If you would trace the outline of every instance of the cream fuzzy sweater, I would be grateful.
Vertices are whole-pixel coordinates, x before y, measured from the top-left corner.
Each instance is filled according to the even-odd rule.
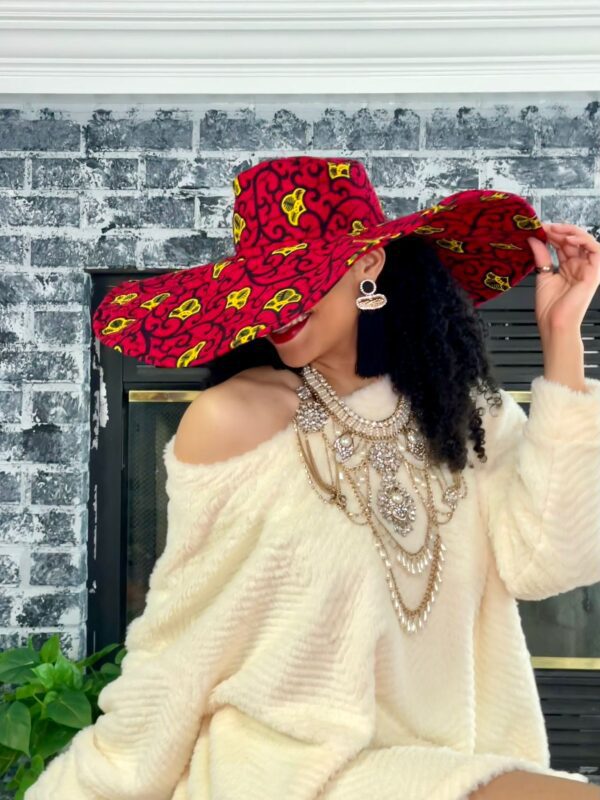
[[[291,424],[247,453],[213,464],[190,465],[174,458],[172,437],[164,448],[169,502],[167,543],[153,570],[145,611],[128,626],[122,675],[103,690],[98,703],[105,714],[78,734],[25,794],[25,800],[336,800],[457,800],[504,771],[522,769],[587,782],[583,775],[550,769],[547,734],[516,599],[538,600],[600,581],[600,380],[587,378],[588,395],[538,376],[533,381],[529,416],[504,389],[502,409],[484,414],[488,462],[482,465],[468,445],[473,468],[464,469],[469,493],[440,532],[447,549],[440,590],[424,628],[409,636],[400,628],[385,579],[385,571],[368,527],[352,524],[340,510],[323,502],[309,485]],[[371,419],[382,419],[394,409],[396,398],[390,378],[386,376],[344,398],[353,409]],[[428,572],[414,576],[396,570],[400,590],[410,606],[420,601]],[[424,516],[413,538],[416,550],[424,533]]]

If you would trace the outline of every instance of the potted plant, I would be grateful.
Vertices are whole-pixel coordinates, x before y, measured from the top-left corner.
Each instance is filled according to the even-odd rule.
[[[120,664],[127,650],[124,646],[115,654],[114,663],[107,661],[98,669],[93,668],[94,664],[121,645],[113,643],[79,661],[71,661],[61,652],[59,636],[54,634],[44,642],[40,650],[34,648],[31,635],[26,646],[8,649],[0,653],[0,775],[5,797],[21,800],[26,790],[35,782],[49,760],[65,749],[78,730],[94,723],[102,712],[96,703],[102,688],[121,674]]]

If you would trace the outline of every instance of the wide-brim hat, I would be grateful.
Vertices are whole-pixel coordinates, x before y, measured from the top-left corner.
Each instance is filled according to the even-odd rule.
[[[421,236],[434,247],[440,260],[477,306],[517,286],[535,267],[534,255],[527,238],[532,236],[546,243],[546,235],[533,207],[519,194],[491,189],[465,190],[443,197],[430,206],[392,220],[387,220],[362,162],[353,158],[298,156],[265,160],[237,174],[233,181],[233,253],[217,261],[178,269],[160,275],[124,281],[109,290],[92,317],[93,334],[105,345],[147,364],[162,367],[196,367],[286,325],[301,313],[310,310],[364,253],[411,234]]]

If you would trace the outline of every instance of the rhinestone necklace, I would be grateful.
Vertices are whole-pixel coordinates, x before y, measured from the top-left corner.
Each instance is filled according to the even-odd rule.
[[[414,422],[409,398],[400,396],[392,414],[383,420],[369,420],[358,415],[341,400],[321,373],[309,365],[302,369],[303,383],[296,389],[300,402],[293,420],[297,443],[310,484],[324,502],[338,506],[355,525],[369,525],[374,537],[374,543],[386,568],[386,578],[400,626],[409,634],[423,628],[441,585],[445,547],[439,534],[439,526],[450,521],[460,499],[466,496],[467,488],[462,474],[453,475],[453,481],[450,485],[440,470],[431,467],[425,442]],[[431,564],[424,597],[416,608],[410,608],[403,602],[392,568],[393,560],[411,575],[419,575]],[[425,509],[427,517],[425,540],[418,550],[410,551],[402,546],[401,539],[413,534],[413,524],[416,518],[416,504],[413,495],[401,484],[397,473],[404,466],[415,493]],[[325,450],[329,475],[329,483],[320,475],[309,441],[310,434],[320,434]],[[439,509],[435,506],[431,481],[437,481],[442,494],[442,504],[448,507]],[[380,475],[380,486],[374,505],[371,474],[373,470]],[[325,431],[329,420],[334,424],[334,440],[329,442]],[[355,496],[359,510],[350,510],[348,490]],[[384,537],[396,552],[394,559],[384,546]],[[344,492],[343,482],[349,487]],[[349,463],[358,458],[358,463]]]

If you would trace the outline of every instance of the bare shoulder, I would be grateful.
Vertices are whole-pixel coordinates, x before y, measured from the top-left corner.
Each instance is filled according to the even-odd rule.
[[[260,366],[244,370],[225,381],[202,391],[188,406],[179,423],[174,444],[174,455],[183,462],[208,464],[224,460],[247,452],[289,425],[299,402],[293,389],[301,382],[299,377],[291,371]]]

